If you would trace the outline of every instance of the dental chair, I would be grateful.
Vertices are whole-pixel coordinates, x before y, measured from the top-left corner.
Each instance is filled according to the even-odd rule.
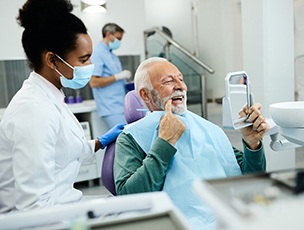
[[[147,109],[137,94],[135,90],[131,90],[126,94],[124,102],[124,112],[127,123],[129,124],[138,120],[144,117],[146,114]],[[114,195],[116,195],[115,183],[114,182],[113,167],[115,155],[115,144],[116,140],[108,145],[105,152],[101,171],[102,169],[101,176],[102,182],[106,189]]]

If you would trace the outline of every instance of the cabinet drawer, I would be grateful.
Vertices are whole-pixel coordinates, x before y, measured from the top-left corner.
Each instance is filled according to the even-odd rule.
[[[88,165],[82,165],[80,168],[78,175],[76,179],[76,182],[84,181],[89,180],[95,179],[100,177],[101,172],[98,173],[96,164],[90,164]]]

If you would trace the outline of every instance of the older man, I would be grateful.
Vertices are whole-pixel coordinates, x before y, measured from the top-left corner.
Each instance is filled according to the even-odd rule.
[[[116,151],[114,173],[117,194],[125,194],[165,190],[174,203],[184,214],[195,229],[213,229],[215,225],[214,218],[211,211],[205,206],[201,204],[197,197],[192,192],[192,183],[194,179],[206,179],[221,178],[249,173],[265,171],[266,163],[261,139],[269,128],[260,112],[261,105],[257,103],[248,109],[244,107],[240,115],[245,116],[249,113],[249,120],[253,122],[253,126],[242,129],[244,153],[234,148],[223,131],[217,126],[187,110],[186,101],[187,87],[183,79],[183,75],[173,64],[162,58],[150,58],[142,63],[138,68],[135,75],[135,87],[138,94],[151,112],[144,118],[126,127],[116,142]]]

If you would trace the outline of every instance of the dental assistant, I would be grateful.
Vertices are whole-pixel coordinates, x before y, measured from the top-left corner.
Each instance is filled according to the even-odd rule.
[[[68,0],[28,0],[19,10],[17,20],[20,26],[25,28],[22,35],[22,44],[30,67],[33,71],[9,104],[0,123],[0,213],[10,212],[14,210],[25,211],[32,209],[79,201],[82,197],[82,192],[73,187],[82,162],[92,157],[96,151],[113,141],[121,131],[124,125],[119,125],[94,140],[87,141],[81,126],[73,114],[64,102],[64,94],[61,87],[76,89],[84,87],[90,80],[94,66],[90,60],[92,49],[92,42],[82,21],[72,14],[73,6]]]
[[[131,79],[131,72],[128,70],[122,70],[122,66],[120,60],[113,52],[119,48],[123,37],[124,31],[121,27],[114,23],[106,23],[102,29],[102,34],[103,38],[94,49],[91,59],[95,66],[92,77],[90,81],[90,85],[92,89],[93,95],[96,102],[97,112],[105,121],[110,129],[118,123],[126,123],[124,112],[124,99],[126,92],[126,80]]]

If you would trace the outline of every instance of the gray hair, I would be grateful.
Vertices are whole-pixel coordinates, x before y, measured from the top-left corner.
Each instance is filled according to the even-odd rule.
[[[156,57],[152,57],[148,59],[147,59],[140,64],[137,69],[135,73],[134,79],[134,83],[135,89],[139,96],[139,90],[143,88],[146,88],[150,90],[151,92],[152,88],[153,90],[148,69],[155,63],[160,62],[168,62],[168,60],[164,58]]]
[[[105,37],[107,32],[111,32],[109,33],[114,34],[116,32],[124,33],[124,31],[121,27],[114,23],[108,23],[104,25],[102,29],[102,34],[103,38]]]

